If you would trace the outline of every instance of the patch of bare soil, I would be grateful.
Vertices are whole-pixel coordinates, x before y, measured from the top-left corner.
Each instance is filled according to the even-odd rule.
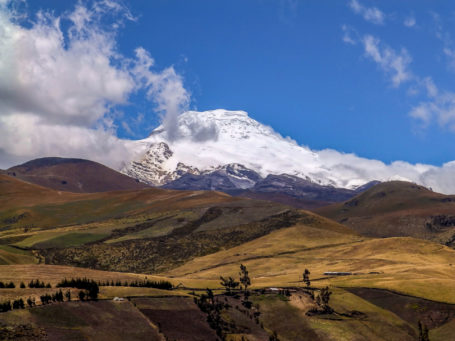
[[[317,308],[317,306],[313,299],[307,294],[302,292],[298,292],[293,294],[289,297],[289,302],[290,304],[298,309],[304,314],[310,310],[314,308]]]
[[[169,297],[167,298],[148,298],[134,299],[133,302],[135,302],[140,310],[153,324],[158,326],[160,332],[164,334],[168,340],[191,341],[206,341],[219,340],[214,330],[211,329],[207,322],[207,315],[201,312],[191,299],[180,297]]]
[[[30,310],[33,320],[33,324],[38,326],[44,329],[47,335],[47,340],[53,341],[68,340],[107,340],[111,341],[118,340],[144,340],[159,341],[161,338],[145,317],[129,302],[125,302],[121,304],[117,304],[110,301],[100,301],[96,302],[68,302],[36,307]]]
[[[48,340],[47,335],[43,328],[35,327],[30,324],[10,325],[6,325],[0,324],[0,340],[24,340],[22,341],[30,340],[34,340],[39,341],[44,340]]]

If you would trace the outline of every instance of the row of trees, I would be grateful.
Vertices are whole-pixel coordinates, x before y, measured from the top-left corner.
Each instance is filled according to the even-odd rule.
[[[41,303],[44,305],[48,304],[51,302],[63,302],[64,300],[64,295],[61,289],[55,293],[51,295],[49,294],[45,294],[40,296]],[[71,295],[70,291],[67,291],[65,295],[68,299],[69,302],[71,299]]]
[[[0,288],[15,288],[15,284],[12,281],[8,283],[0,281]]]
[[[57,284],[57,288],[68,287],[87,290],[87,292],[80,291],[79,296],[80,300],[84,300],[85,298],[93,300],[97,300],[99,292],[99,287],[97,283],[93,280],[85,278],[73,278],[69,280],[65,279],[61,281]]]
[[[235,298],[240,298],[239,293],[243,293],[242,305],[247,309],[243,309],[236,306],[235,308],[244,313],[252,319],[263,328],[263,324],[258,320],[261,313],[259,310],[259,304],[255,305],[255,309],[251,312],[253,305],[249,298],[251,294],[248,289],[251,285],[251,280],[246,265],[240,264],[239,280],[237,281],[231,277],[226,277],[220,276],[220,283],[225,289],[225,295],[234,297]],[[213,302],[211,306],[216,313],[209,314],[208,321],[216,322],[214,325],[218,335],[222,336],[222,328],[228,324],[220,318],[220,320],[217,319],[220,314],[218,309],[223,308],[223,304],[216,304],[216,298]],[[274,341],[279,341],[278,334],[274,332],[270,335],[269,340]],[[213,296],[208,294],[206,299],[204,294],[200,297],[205,300]],[[230,307],[226,302],[224,306],[227,310]],[[289,289],[282,292],[290,295]],[[208,293],[209,289],[207,289]]]
[[[225,278],[222,276],[220,276],[220,283],[225,289],[225,294],[229,296],[236,295],[238,294],[237,287],[243,294],[244,298],[242,304],[248,308],[250,308],[252,304],[249,300],[250,293],[247,288],[251,285],[251,280],[249,276],[249,273],[245,265],[241,264],[240,267],[239,277],[239,281],[234,280],[232,277]]]
[[[45,284],[45,283],[36,279],[37,280],[32,280],[28,283],[28,287],[31,288],[51,288],[51,284],[49,283]],[[11,280],[8,284],[8,282],[4,282],[0,281],[0,288],[14,288],[17,286]],[[26,286],[24,282],[21,282],[20,284],[20,288],[26,288]]]
[[[13,309],[24,309],[25,307],[25,303],[23,299],[21,297],[20,299],[14,300],[12,304],[11,305],[11,301],[7,301],[0,304],[0,312],[5,312],[9,311]]]
[[[228,309],[229,307],[228,303],[219,302],[215,297],[212,290],[207,288],[206,290],[206,294],[202,294],[199,299],[197,298],[194,299],[201,311],[207,314],[207,321],[211,328],[215,330],[218,336],[223,340],[223,333],[227,326],[226,322],[222,319],[221,315],[222,309]]]
[[[98,285],[101,286],[114,286],[137,287],[141,287],[154,288],[166,290],[172,290],[173,286],[171,282],[165,280],[155,281],[144,279],[146,280],[138,280],[129,282],[124,280],[123,284],[119,279],[115,283],[112,279],[109,283],[109,281],[101,282],[103,281],[98,281]]]
[[[45,284],[44,282],[39,280],[40,279],[35,279],[37,280],[32,280],[28,283],[28,287],[31,288],[51,288],[51,284],[49,283]],[[25,288],[25,285],[22,281],[20,286],[21,288]]]

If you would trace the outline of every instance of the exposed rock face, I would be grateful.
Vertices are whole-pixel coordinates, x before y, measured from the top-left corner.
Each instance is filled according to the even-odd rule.
[[[264,193],[269,192],[278,192],[287,194],[299,198],[324,201],[333,202],[344,201],[356,195],[356,191],[342,188],[336,188],[332,186],[324,186],[311,182],[311,181],[294,176],[285,174],[279,175],[270,175],[255,184],[251,191]]]
[[[139,161],[134,161],[123,169],[122,168],[122,173],[138,179],[142,182],[156,186],[160,186],[176,179],[186,174],[200,174],[200,171],[196,168],[191,167],[179,162],[176,166],[174,170],[170,170],[171,168],[168,164],[170,159],[173,155],[173,153],[167,144],[163,142],[158,142],[160,143],[151,144],[143,157]]]
[[[166,188],[186,190],[188,189],[197,190],[219,190],[223,191],[237,189],[245,189],[253,187],[256,183],[258,181],[262,179],[258,173],[239,164],[228,164],[211,171],[206,171],[201,174],[191,173],[185,174],[176,180],[162,186]]]

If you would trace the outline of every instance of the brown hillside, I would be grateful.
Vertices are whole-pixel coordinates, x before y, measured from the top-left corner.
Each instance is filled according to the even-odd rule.
[[[156,212],[208,206],[223,202],[240,201],[223,193],[199,191],[181,191],[147,188],[141,190],[119,191],[96,193],[74,193],[58,191],[25,182],[13,177],[0,174],[0,226],[4,229],[20,228],[24,227],[45,228],[99,221],[107,219],[140,214],[148,212]]]
[[[449,196],[433,192],[424,187],[412,183],[396,181],[379,184],[363,193],[345,202],[316,209],[315,212],[344,224],[364,235],[374,237],[409,236],[437,241],[449,245],[454,245],[455,237],[455,196]]]
[[[136,180],[103,165],[89,160],[51,157],[33,160],[17,166],[8,169],[7,174],[28,182],[61,191],[83,193],[104,192],[109,191],[142,189],[148,186]]]

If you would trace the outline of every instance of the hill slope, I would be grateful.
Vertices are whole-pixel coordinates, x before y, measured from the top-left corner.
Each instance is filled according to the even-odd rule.
[[[231,197],[225,193],[200,191],[180,191],[151,188],[135,191],[123,191],[96,193],[77,193],[59,192],[35,185],[29,184],[8,176],[0,176],[0,188],[5,195],[0,199],[4,204],[0,210],[0,244],[10,245],[32,251],[48,263],[73,265],[104,269],[127,271],[159,271],[177,266],[194,257],[212,253],[224,248],[232,247],[265,235],[275,230],[291,226],[302,221],[312,222],[317,215],[269,202]]]
[[[345,202],[315,209],[317,213],[347,225],[365,236],[376,237],[411,236],[431,240],[454,246],[455,238],[455,196],[449,196],[433,192],[421,186],[406,182],[395,181],[380,184]]]
[[[82,193],[103,192],[121,190],[132,190],[146,188],[146,185],[136,180],[98,163],[89,160],[51,157],[32,160],[17,166],[8,169],[7,174],[28,182],[57,190]]]

